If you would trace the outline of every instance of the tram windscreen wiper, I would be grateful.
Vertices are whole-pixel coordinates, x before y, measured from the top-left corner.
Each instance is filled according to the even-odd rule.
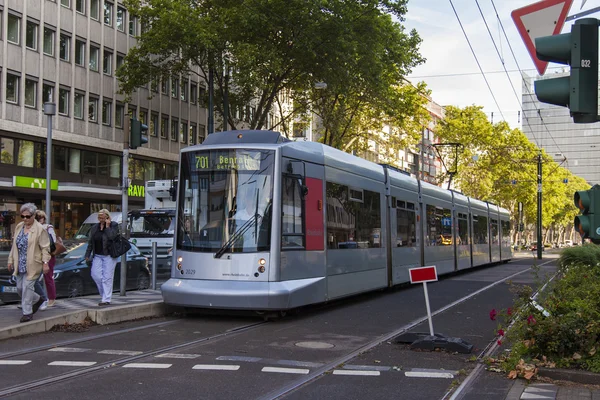
[[[230,238],[215,254],[214,258],[221,258],[222,255],[232,247],[235,242],[245,234],[245,232],[253,226],[257,226],[260,219],[263,217],[256,212],[252,217],[241,226]]]

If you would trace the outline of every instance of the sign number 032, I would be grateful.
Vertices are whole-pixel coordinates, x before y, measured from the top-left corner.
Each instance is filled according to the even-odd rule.
[[[582,59],[581,62],[581,67],[584,68],[590,68],[591,66],[591,60],[587,59]]]

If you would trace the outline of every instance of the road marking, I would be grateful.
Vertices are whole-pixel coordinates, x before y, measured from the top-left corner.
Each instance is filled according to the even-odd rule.
[[[334,370],[332,375],[337,375],[358,376],[380,376],[380,371],[376,371],[356,370]]]
[[[97,363],[98,362],[77,361],[55,361],[50,363],[47,365],[54,366],[73,366],[82,367],[91,366]]]
[[[215,370],[234,371],[239,370],[240,366],[238,365],[223,365],[197,364],[199,365],[194,365],[192,369],[199,370]]]
[[[198,354],[190,354],[170,353],[164,353],[162,354],[156,355],[155,358],[164,358],[185,359],[192,359],[200,357],[200,355]]]
[[[158,369],[165,369],[169,368],[173,365],[172,364],[152,363],[131,363],[123,365],[123,368],[139,368]]]
[[[117,350],[103,350],[98,352],[98,354],[120,355],[125,355],[134,356],[139,355],[144,353],[141,351],[137,351]]]
[[[30,361],[32,360],[0,360],[0,365],[24,365],[32,362]]]
[[[454,374],[447,372],[430,372],[412,371],[408,371],[404,373],[406,377],[414,377],[435,378],[443,378],[450,379],[454,378]]]
[[[89,351],[89,349],[83,348],[79,348],[61,347],[55,347],[57,348],[48,349],[48,351],[55,352],[67,352],[72,353],[85,352]]]
[[[216,358],[216,360],[225,361],[238,361],[253,362],[257,362],[261,360],[263,358],[256,357],[236,356],[220,356]]]
[[[359,365],[344,365],[343,368],[344,370],[348,370],[369,371],[388,371],[393,367],[385,366],[381,366]]]
[[[265,367],[260,371],[265,372],[285,373],[292,374],[309,374],[309,369],[291,368],[269,367]]]

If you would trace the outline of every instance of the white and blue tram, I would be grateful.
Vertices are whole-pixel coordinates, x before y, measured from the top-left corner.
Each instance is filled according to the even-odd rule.
[[[441,274],[511,259],[510,232],[510,217],[507,210],[415,179],[391,168],[373,163],[319,143],[290,141],[274,131],[228,131],[209,135],[202,145],[187,147],[181,151],[178,190],[177,225],[171,277],[161,288],[165,303],[179,306],[222,309],[285,310],[388,287],[409,281],[408,268],[433,264]]]

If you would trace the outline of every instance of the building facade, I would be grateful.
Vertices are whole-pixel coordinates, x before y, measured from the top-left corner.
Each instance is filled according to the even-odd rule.
[[[170,179],[177,175],[178,153],[182,147],[201,143],[206,133],[206,109],[202,104],[206,85],[195,77],[180,76],[135,91],[129,103],[119,93],[115,71],[123,62],[128,50],[133,47],[142,28],[138,20],[129,14],[120,0],[0,0],[0,153],[0,241],[9,241],[11,229],[20,218],[17,211],[24,202],[33,202],[40,208],[45,209],[46,146],[48,118],[43,112],[43,103],[50,101],[56,104],[56,114],[52,118],[52,223],[63,238],[71,238],[88,214],[105,207],[113,211],[120,209],[124,134],[130,115],[149,126],[148,145],[129,152],[129,208],[138,208],[144,205],[144,185],[147,180]]]

